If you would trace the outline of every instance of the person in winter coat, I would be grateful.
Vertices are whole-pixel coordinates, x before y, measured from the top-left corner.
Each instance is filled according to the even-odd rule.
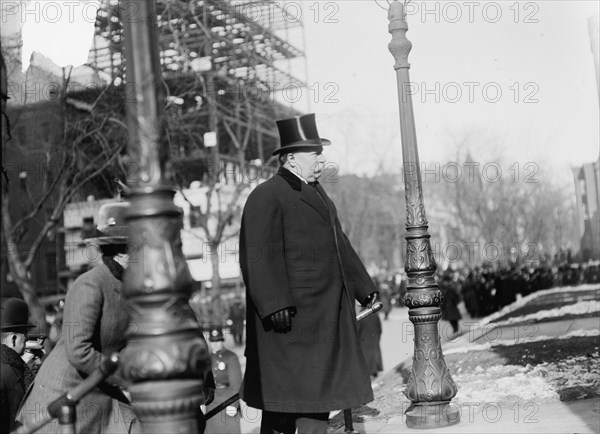
[[[462,287],[462,293],[464,300],[466,309],[471,317],[479,317],[479,308],[477,291],[478,285],[476,277],[474,272],[470,271]]]
[[[231,331],[233,335],[235,344],[239,346],[243,345],[244,328],[245,312],[245,307],[240,296],[236,296],[233,301],[230,307],[229,314],[229,318],[232,322],[231,327]]]
[[[384,320],[388,320],[392,307],[392,294],[391,283],[385,279],[379,286],[379,294],[378,298],[383,305],[382,311],[384,314]]]
[[[462,317],[458,308],[459,296],[455,283],[450,275],[444,275],[439,285],[442,295],[444,299],[441,305],[441,311],[442,319],[450,322],[454,334],[458,333],[459,329],[459,321]]]
[[[212,369],[215,385],[214,401],[206,408],[207,412],[211,410],[238,392],[242,379],[242,373],[240,363],[237,355],[233,352],[224,347],[224,343],[225,339],[221,327],[213,327],[210,331],[209,340],[211,344],[212,356]],[[210,434],[237,434],[241,433],[240,420],[240,409],[239,400],[209,419],[206,424],[205,433]]]
[[[46,358],[39,371],[30,392],[20,411],[18,418],[23,423],[35,422],[45,414],[47,405],[64,393],[78,385],[98,367],[104,359],[125,346],[125,333],[129,324],[129,316],[124,306],[125,302],[122,289],[122,276],[127,263],[127,227],[125,223],[125,213],[128,207],[127,201],[102,205],[99,211],[98,219],[97,238],[85,240],[91,244],[98,245],[102,253],[101,261],[93,268],[77,278],[66,294],[62,331],[58,343]],[[117,371],[81,400],[76,408],[76,432],[90,434],[108,433],[113,434],[128,433],[138,429],[135,416],[123,391],[127,386]],[[55,420],[36,432],[41,433],[59,433],[61,428]]]
[[[244,208],[240,236],[240,264],[247,293],[246,370],[240,392],[241,398],[251,407],[262,409],[261,433],[322,433],[326,432],[329,411],[361,406],[373,399],[369,373],[360,345],[354,305],[356,300],[363,306],[373,302],[377,293],[373,282],[342,229],[335,206],[317,181],[324,166],[322,147],[330,142],[319,137],[314,114],[277,121],[281,144],[272,154],[279,157],[280,168],[272,178],[260,184],[251,192]]]
[[[1,341],[0,356],[0,433],[8,433],[16,428],[16,419],[17,411],[26,391],[34,379],[34,375],[21,357],[24,353],[27,336],[27,332],[36,326],[28,322],[29,310],[25,301],[15,298],[3,298],[0,303],[0,319],[1,323],[0,330]]]

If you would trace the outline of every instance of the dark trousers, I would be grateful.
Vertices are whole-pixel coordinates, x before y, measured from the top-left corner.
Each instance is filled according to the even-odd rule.
[[[328,425],[329,413],[283,413],[263,411],[260,434],[294,434],[298,428],[298,434],[326,434]]]

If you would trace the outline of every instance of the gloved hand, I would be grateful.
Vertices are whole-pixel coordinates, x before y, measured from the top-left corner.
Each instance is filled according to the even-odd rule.
[[[287,333],[291,331],[292,323],[292,317],[294,316],[294,312],[289,308],[285,308],[269,316],[273,331],[277,333]]]
[[[366,306],[371,307],[377,300],[378,292],[374,292],[370,294],[369,294],[361,304],[364,308]]]

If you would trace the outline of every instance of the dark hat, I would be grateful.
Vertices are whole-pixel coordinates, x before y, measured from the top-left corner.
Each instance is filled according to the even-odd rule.
[[[27,303],[21,299],[13,298],[2,298],[1,301],[0,328],[2,332],[7,332],[11,331],[24,333],[27,329],[35,328],[35,325],[28,322],[29,310]]]
[[[279,131],[280,141],[280,148],[276,149],[271,155],[276,155],[285,152],[293,152],[303,148],[310,148],[319,147],[332,144],[329,140],[320,137],[316,126],[315,113],[277,121],[276,122]]]
[[[130,202],[115,202],[102,205],[98,212],[98,224],[96,230],[96,237],[85,239],[85,243],[92,243],[101,245],[112,244],[127,244],[128,238],[128,227],[126,221],[126,214],[130,206]]]
[[[212,327],[210,331],[209,341],[212,342],[224,341],[225,339],[221,327]]]

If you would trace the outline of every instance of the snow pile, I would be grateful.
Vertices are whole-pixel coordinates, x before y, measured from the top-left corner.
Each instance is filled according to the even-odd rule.
[[[544,368],[530,366],[503,365],[505,366],[494,366],[484,370],[480,365],[470,372],[458,372],[452,375],[458,387],[458,393],[454,399],[458,402],[467,403],[502,403],[507,404],[517,402],[540,402],[559,401],[559,395],[545,378],[547,374]]]
[[[498,311],[486,317],[481,320],[481,325],[484,325],[513,312],[518,309],[529,303],[536,298],[556,293],[588,291],[596,289],[596,290],[600,290],[600,285],[596,284],[585,284],[574,287],[560,287],[537,291],[533,293],[521,298]]]
[[[568,339],[574,337],[583,337],[600,336],[600,329],[578,329],[561,336],[549,336],[545,335],[526,337],[519,337],[518,342],[515,342],[514,338],[509,337],[504,340],[498,340],[493,342],[489,341],[482,344],[478,344],[449,348],[443,351],[444,355],[457,354],[465,353],[471,351],[485,351],[497,346],[509,346],[518,343],[525,343],[534,342],[552,339]]]
[[[523,322],[532,321],[548,318],[556,318],[568,315],[583,315],[593,313],[600,312],[600,301],[594,300],[589,301],[582,301],[572,304],[547,310],[543,310],[527,315],[515,317],[511,317],[505,320],[495,323],[499,326]]]
[[[599,346],[592,346],[586,355],[571,356],[552,362],[544,362],[533,366],[501,365],[502,360],[489,360],[495,365],[484,368],[479,364],[473,370],[459,367],[451,374],[458,387],[458,392],[454,400],[460,403],[497,403],[509,407],[515,403],[536,403],[579,399],[600,394],[600,383]],[[554,293],[600,290],[600,286],[595,284],[576,287],[556,288],[537,292],[521,299],[499,311],[483,319],[478,328],[486,334],[500,327],[513,331],[515,323],[534,323],[545,318],[555,318],[559,321],[563,316],[597,314],[600,310],[600,300],[583,300],[573,304],[545,310],[517,317],[511,317],[497,323],[488,324],[498,318],[506,316],[538,297]],[[593,337],[600,336],[600,327],[573,330],[561,336],[536,335],[515,337],[514,333],[496,333],[497,338],[482,343],[444,349],[444,355],[468,353],[466,358],[472,360],[478,356],[472,352],[490,351],[495,347],[557,339],[564,340],[576,337]],[[485,324],[492,328],[486,332]],[[587,321],[581,325],[591,324]]]
[[[566,388],[581,386],[585,386],[594,387],[600,391],[600,379],[598,376],[598,351],[596,351],[589,356],[585,355],[570,357],[558,362],[544,362],[536,367],[547,371],[547,380],[550,382],[559,383],[561,387]]]

